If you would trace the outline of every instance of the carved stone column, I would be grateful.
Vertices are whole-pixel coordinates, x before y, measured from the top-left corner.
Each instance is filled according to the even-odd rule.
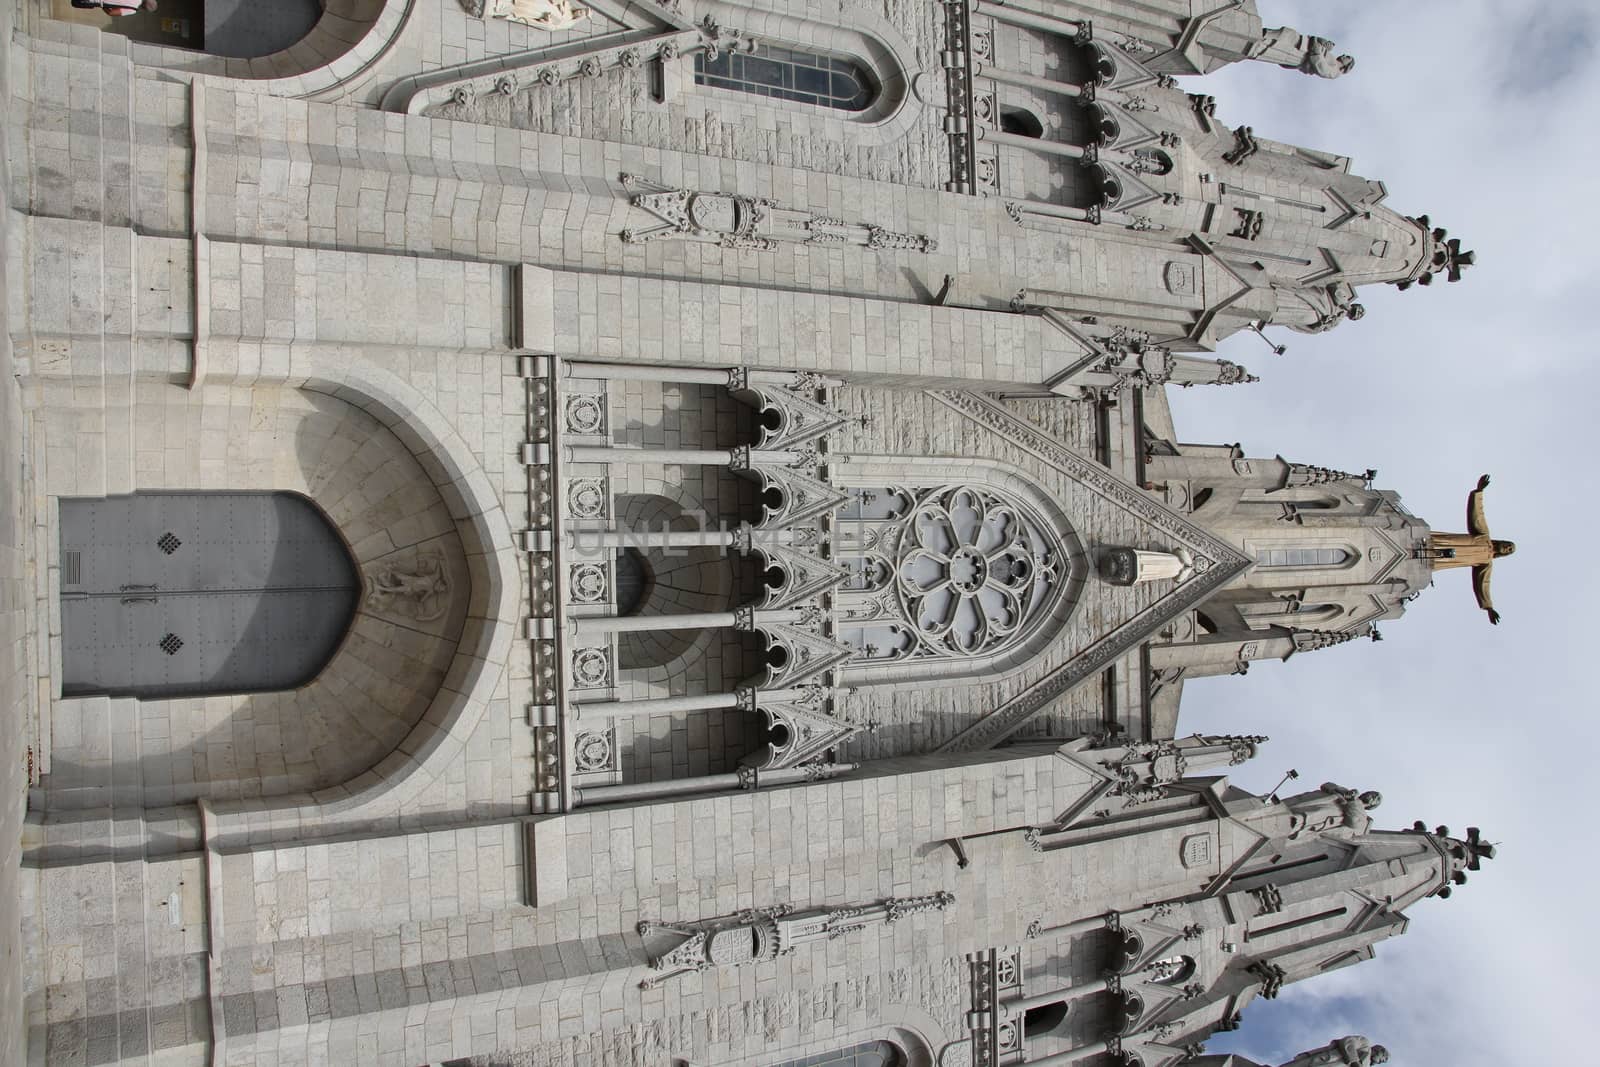
[[[998,22],[1073,38],[1083,32],[1083,22],[1030,12],[990,0],[973,0],[972,14],[991,17]]]
[[[633,465],[729,466],[754,467],[767,466],[784,467],[797,466],[808,457],[799,452],[738,449],[661,449],[637,447],[569,446],[562,451],[567,462]]]
[[[573,789],[573,807],[651,800],[675,796],[765,788],[828,779],[860,769],[860,763],[822,763],[796,767],[766,770],[744,767],[733,773],[607,786],[577,787]]]
[[[1003,84],[1012,85],[1037,91],[1076,99],[1084,95],[1084,90],[1079,86],[1057,80],[996,68],[987,67],[980,64],[975,67],[972,76],[984,78]]]
[[[977,131],[978,139],[998,144],[1027,150],[1046,155],[1082,160],[1088,153],[1086,148],[1040,138],[1035,138],[1008,133],[995,129],[984,127]]]

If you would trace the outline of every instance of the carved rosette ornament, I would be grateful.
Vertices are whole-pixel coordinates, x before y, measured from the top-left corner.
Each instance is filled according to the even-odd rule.
[[[602,648],[581,648],[572,653],[571,670],[573,685],[578,688],[600,688],[609,684],[611,672],[609,651]]]
[[[852,639],[875,645],[874,660],[991,655],[1024,641],[1061,595],[1070,558],[1057,532],[1018,501],[987,486],[951,485],[933,488],[886,487],[855,492],[856,506],[836,523],[837,555],[851,564],[857,590],[837,595],[840,610],[865,624]]]
[[[613,764],[616,753],[612,731],[608,729],[603,731],[587,730],[579,732],[574,740],[573,751],[574,769],[580,773],[593,773],[604,772],[616,769]]]
[[[568,432],[583,435],[594,435],[602,432],[605,424],[604,413],[604,397],[596,394],[575,394],[568,397],[565,408],[565,419]]]
[[[605,599],[608,583],[605,569],[602,565],[594,563],[581,563],[573,566],[570,571],[570,590],[574,600],[585,603],[597,603]]]
[[[605,516],[607,504],[607,493],[605,480],[598,478],[577,478],[569,483],[567,496],[569,509],[573,517],[587,519],[599,518]]]

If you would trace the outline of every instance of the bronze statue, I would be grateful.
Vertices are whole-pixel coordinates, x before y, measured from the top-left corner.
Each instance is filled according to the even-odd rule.
[[[1475,490],[1469,494],[1467,509],[1468,534],[1430,533],[1429,547],[1433,571],[1461,567],[1471,567],[1473,588],[1478,605],[1486,612],[1492,624],[1499,624],[1500,616],[1493,606],[1490,591],[1490,580],[1495,559],[1512,555],[1517,548],[1513,541],[1492,539],[1486,520],[1483,495],[1490,483],[1490,478],[1486,473],[1480,479]]]

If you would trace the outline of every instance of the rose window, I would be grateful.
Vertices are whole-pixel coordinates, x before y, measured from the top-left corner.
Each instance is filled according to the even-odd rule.
[[[841,601],[847,637],[862,645],[867,661],[923,656],[974,656],[995,653],[1023,638],[1054,597],[1065,555],[1047,527],[1022,506],[996,491],[966,485],[927,490],[864,491],[843,517],[841,549],[848,554],[852,541],[862,551],[846,563],[852,573]],[[849,620],[861,620],[861,629],[849,632]]]

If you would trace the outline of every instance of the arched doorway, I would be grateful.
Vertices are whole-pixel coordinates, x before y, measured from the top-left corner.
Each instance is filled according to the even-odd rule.
[[[65,696],[97,694],[155,699],[294,689],[312,680],[330,660],[351,625],[360,585],[354,560],[324,514],[305,497],[289,492],[144,492],[114,497],[60,501],[62,654],[62,689]]]
[[[307,37],[325,14],[326,0],[175,0],[159,0],[155,10],[142,10],[130,16],[112,17],[94,9],[73,8],[68,0],[54,0],[51,16],[90,25],[144,43],[187,49],[224,57],[246,59],[262,57],[284,51]]]

